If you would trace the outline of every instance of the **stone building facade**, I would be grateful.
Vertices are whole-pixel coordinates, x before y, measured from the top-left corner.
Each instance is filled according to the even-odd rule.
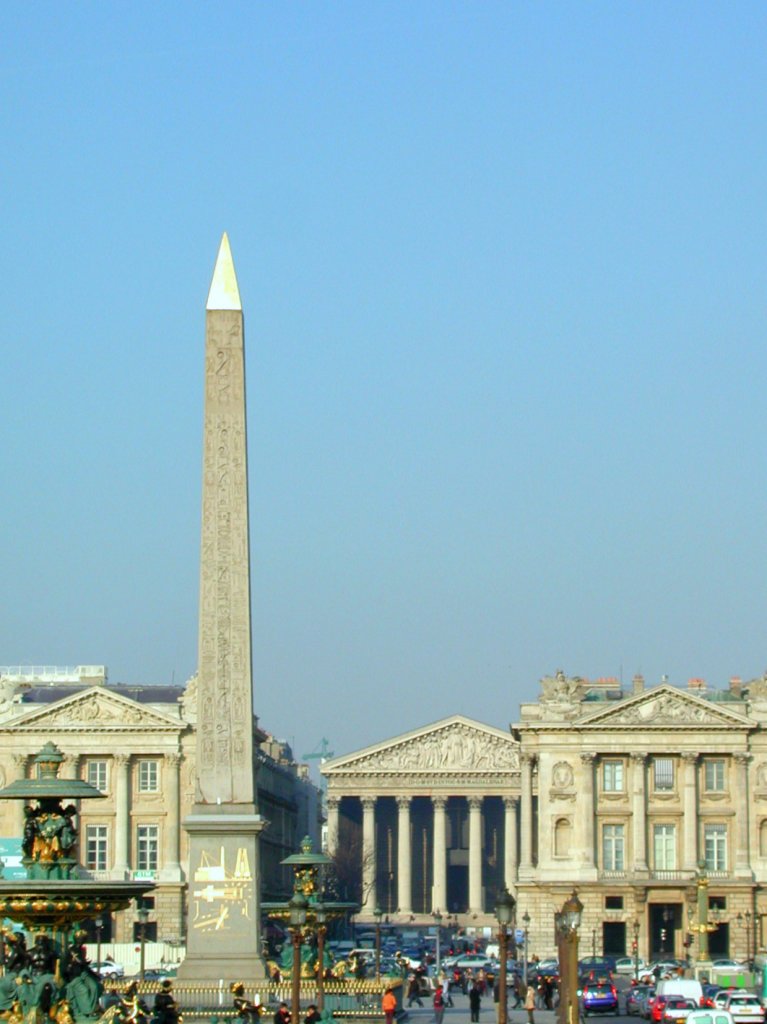
[[[630,954],[636,936],[642,956],[695,954],[701,927],[707,924],[711,954],[748,956],[764,946],[767,891],[767,681],[760,679],[713,692],[696,679],[685,690],[665,684],[647,689],[639,676],[628,693],[613,679],[593,683],[561,674],[544,679],[539,701],[522,705],[519,721],[506,732],[457,716],[326,763],[329,848],[358,849],[363,919],[379,907],[391,921],[433,923],[435,911],[467,927],[492,927],[496,892],[504,884],[516,895],[518,923],[529,914],[529,950],[543,955],[555,949],[553,917],[575,885],[585,908],[580,940],[587,952]],[[699,921],[698,892],[706,889],[707,920]]]
[[[105,799],[85,802],[79,808],[79,860],[91,877],[153,879],[157,887],[146,902],[150,912],[146,938],[183,943],[185,935],[188,859],[188,837],[181,824],[193,806],[195,776],[196,680],[182,687],[107,685],[105,678],[77,681],[56,681],[55,673],[50,682],[35,685],[0,675],[0,787],[33,772],[32,759],[47,740],[53,741],[66,757],[59,776],[84,778],[106,794]],[[258,812],[269,822],[261,841],[262,895],[265,900],[283,899],[291,892],[291,876],[279,862],[298,849],[302,837],[308,833],[318,842],[321,810],[318,789],[309,781],[307,767],[294,762],[289,747],[261,729],[254,718],[254,755],[257,761]],[[0,837],[10,865],[23,829],[23,801],[0,801]],[[103,940],[131,941],[135,938],[136,908],[132,907],[105,923]]]

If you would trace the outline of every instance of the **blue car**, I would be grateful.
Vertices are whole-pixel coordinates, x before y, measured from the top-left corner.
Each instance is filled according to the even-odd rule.
[[[609,981],[596,981],[588,980],[583,985],[581,991],[581,1003],[583,1016],[587,1017],[591,1013],[618,1013],[618,999],[616,987]]]

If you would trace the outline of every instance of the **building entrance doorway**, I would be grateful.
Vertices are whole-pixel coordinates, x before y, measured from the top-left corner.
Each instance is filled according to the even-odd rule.
[[[603,955],[607,956],[620,957],[627,955],[626,941],[626,926],[625,922],[604,922],[602,927],[603,937],[602,945],[603,951]]]
[[[680,954],[677,947],[680,940],[680,930],[682,926],[682,917],[683,907],[681,903],[661,903],[649,905],[649,953],[651,959],[677,958]]]

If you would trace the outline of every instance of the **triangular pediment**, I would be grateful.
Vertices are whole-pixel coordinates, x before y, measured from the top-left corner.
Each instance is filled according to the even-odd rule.
[[[720,703],[714,703],[667,684],[664,684],[607,707],[601,707],[578,718],[574,723],[578,728],[594,726],[614,728],[618,727],[652,729],[704,730],[708,728],[737,727],[752,729],[755,725],[750,719]]]
[[[422,774],[426,772],[439,776],[458,774],[463,776],[504,772],[511,774],[519,772],[519,745],[508,732],[456,715],[433,724],[325,763],[321,772],[328,777],[353,774]]]
[[[123,696],[110,692],[99,686],[95,686],[43,707],[38,706],[28,712],[22,713],[3,722],[0,730],[9,729],[18,732],[38,732],[46,729],[75,732],[86,730],[90,732],[109,731],[166,732],[170,729],[177,731],[184,726],[180,721]]]

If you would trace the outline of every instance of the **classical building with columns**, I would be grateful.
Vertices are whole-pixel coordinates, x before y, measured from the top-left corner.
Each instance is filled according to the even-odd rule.
[[[33,757],[47,740],[52,740],[66,756],[59,775],[85,779],[107,794],[104,799],[85,802],[78,808],[79,860],[89,876],[109,879],[148,878],[157,884],[148,901],[147,939],[184,942],[188,868],[188,840],[181,823],[190,812],[194,800],[197,705],[196,677],[183,687],[152,685],[107,685],[105,669],[95,666],[93,673],[64,673],[56,668],[47,673],[0,673],[0,787],[33,772]],[[296,764],[286,743],[276,740],[254,721],[254,732],[259,811],[269,823],[261,839],[261,878],[263,899],[282,899],[291,893],[292,875],[280,862],[297,848],[306,833],[319,840],[320,812],[319,790],[309,781],[307,766]],[[0,835],[6,855],[17,853],[23,829],[23,801],[0,801]],[[104,940],[132,941],[135,936],[135,906],[105,922]]]
[[[745,956],[764,946],[767,891],[767,680],[732,681],[727,689],[711,691],[698,679],[683,689],[664,684],[646,689],[640,676],[627,691],[615,680],[590,681],[558,675],[544,679],[539,701],[521,706],[519,719],[507,732],[457,715],[324,764],[328,790],[328,847],[356,856],[363,920],[378,907],[394,922],[432,923],[436,911],[468,928],[491,928],[497,891],[506,884],[518,900],[518,921],[527,913],[530,919],[530,951],[544,955],[554,949],[553,916],[575,886],[584,905],[582,943],[598,953],[629,954],[636,935],[641,955],[695,953],[703,923],[713,953]],[[703,889],[707,910],[706,921],[699,921],[698,902]]]

